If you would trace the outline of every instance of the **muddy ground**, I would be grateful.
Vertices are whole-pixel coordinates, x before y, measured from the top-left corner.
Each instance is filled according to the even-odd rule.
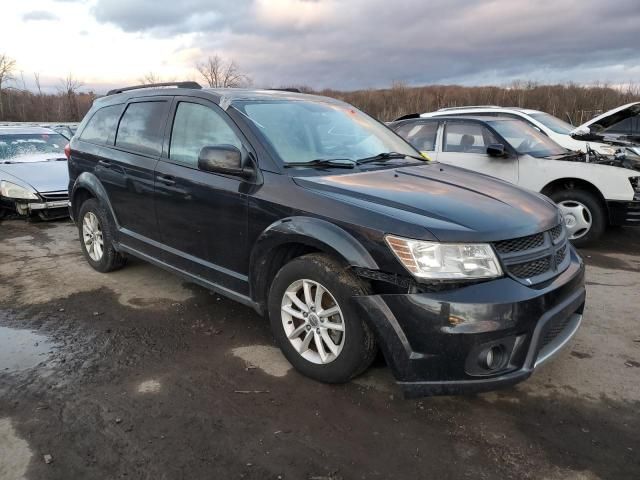
[[[640,275],[640,232],[625,228],[610,231],[600,247],[582,252],[588,264],[588,302],[583,327],[567,348],[524,383],[508,389],[482,395],[404,400],[381,359],[366,375],[345,386],[327,386],[297,375],[273,347],[267,322],[248,309],[137,260],[123,270],[105,275],[92,271],[81,256],[74,226],[66,221],[30,224],[10,219],[0,224],[0,479],[313,479],[317,480],[399,478],[640,479],[640,324],[638,318]]]

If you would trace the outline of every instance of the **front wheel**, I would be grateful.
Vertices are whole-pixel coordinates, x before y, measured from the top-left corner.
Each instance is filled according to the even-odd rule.
[[[598,240],[602,235],[606,227],[606,216],[605,211],[600,201],[591,193],[587,191],[576,189],[568,189],[555,192],[549,196],[558,206],[563,216],[569,238],[575,246],[580,247],[586,246]]]
[[[284,355],[295,368],[306,376],[327,383],[341,383],[346,382],[366,370],[375,357],[377,349],[372,332],[364,320],[358,317],[351,303],[351,297],[366,293],[364,286],[338,262],[323,254],[310,254],[295,259],[284,266],[276,275],[269,293],[268,306],[272,332]]]

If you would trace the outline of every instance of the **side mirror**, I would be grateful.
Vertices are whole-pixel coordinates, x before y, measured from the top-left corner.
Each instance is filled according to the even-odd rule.
[[[239,176],[243,178],[249,178],[253,176],[255,170],[243,166],[242,153],[237,147],[230,145],[218,145],[216,146],[206,146],[201,149],[198,160],[198,168],[204,171]]]
[[[504,157],[508,156],[506,152],[505,146],[502,144],[490,144],[489,146],[488,144],[486,151],[489,156],[494,157]]]
[[[581,136],[589,135],[591,132],[590,128],[585,126],[581,126],[583,127],[576,128],[572,133],[572,135]]]

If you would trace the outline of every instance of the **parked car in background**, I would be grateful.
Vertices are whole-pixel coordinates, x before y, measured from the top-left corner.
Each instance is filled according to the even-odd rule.
[[[77,129],[78,125],[71,123],[67,123],[63,124],[58,124],[42,125],[52,129],[63,136],[68,140],[74,135]]]
[[[515,118],[526,122],[546,135],[564,148],[587,153],[587,146],[603,155],[614,155],[617,148],[602,142],[592,141],[586,141],[572,137],[573,125],[545,112],[536,110],[511,107],[489,106],[473,106],[442,108],[435,112],[424,113],[419,116],[425,118],[447,116],[460,116],[473,115],[479,117],[492,117]]]
[[[563,214],[570,238],[575,245],[584,246],[598,239],[608,225],[640,225],[640,163],[627,160],[633,169],[610,165],[616,161],[606,157],[598,158],[569,150],[559,145],[528,123],[516,118],[499,116],[454,115],[450,116],[439,115],[434,117],[409,118],[390,123],[389,127],[431,158],[440,162],[466,168],[508,181],[546,195],[556,202]]]
[[[333,99],[290,92],[232,89],[203,89],[191,82],[175,84],[178,89],[141,87],[119,89],[96,101],[71,140],[69,154],[71,211],[87,263],[102,273],[123,267],[126,254],[142,258],[267,314],[274,336],[287,359],[303,374],[323,382],[345,382],[367,369],[380,347],[395,377],[408,395],[449,394],[492,389],[521,381],[571,339],[581,321],[585,298],[583,262],[569,242],[557,207],[544,196],[486,176],[425,160],[414,148],[383,125],[348,104]]]
[[[68,216],[68,175],[67,160],[64,150],[67,140],[62,136],[51,129],[39,127],[16,127],[2,126],[0,130],[0,217],[13,212],[25,217],[37,216],[44,220]]]
[[[610,110],[586,122],[573,130],[572,133],[573,138],[583,141],[594,141],[606,143],[623,151],[625,155],[640,159],[640,102],[633,102]]]

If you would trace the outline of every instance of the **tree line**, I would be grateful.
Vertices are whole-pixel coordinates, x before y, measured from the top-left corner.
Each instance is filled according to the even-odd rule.
[[[598,114],[623,104],[640,100],[640,85],[628,85],[624,87],[599,84],[586,86],[573,83],[548,85],[517,81],[505,86],[486,86],[434,85],[415,87],[396,81],[390,88],[343,91],[328,89],[316,91],[309,87],[303,86],[296,88],[308,93],[316,93],[346,101],[382,121],[389,121],[406,114],[433,111],[440,108],[470,105],[499,105],[542,110],[577,126]],[[35,75],[36,90],[27,89],[25,79],[15,73],[15,61],[0,53],[0,121],[51,122],[73,122],[81,120],[99,94],[93,91],[85,91],[81,82],[70,74],[60,82],[56,93],[44,93],[40,87],[39,75]],[[233,60],[227,60],[218,55],[212,55],[204,61],[196,63],[195,70],[200,82],[210,87],[239,87],[252,85],[252,81]],[[168,80],[152,72],[148,72],[137,80],[142,84],[156,83]]]

